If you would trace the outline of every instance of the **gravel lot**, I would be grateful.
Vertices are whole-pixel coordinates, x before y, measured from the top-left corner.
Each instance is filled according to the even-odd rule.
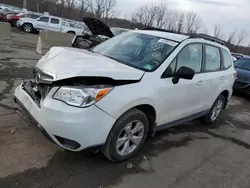
[[[13,98],[14,88],[25,79],[32,78],[32,68],[40,57],[35,52],[35,47],[38,35],[25,34],[13,30],[13,47],[12,51],[0,53],[0,171],[0,188],[12,187],[29,188],[49,188],[53,187],[60,188],[103,188],[107,187],[124,188],[132,187],[157,188],[169,187],[188,188],[200,187],[209,188],[229,187],[238,188],[250,187],[250,97],[238,94],[233,96],[222,118],[218,124],[210,127],[203,126],[197,120],[166,131],[158,132],[154,138],[149,138],[140,153],[129,161],[117,164],[112,163],[100,154],[89,151],[75,153],[64,150],[46,140],[40,132],[32,127],[15,109]]]

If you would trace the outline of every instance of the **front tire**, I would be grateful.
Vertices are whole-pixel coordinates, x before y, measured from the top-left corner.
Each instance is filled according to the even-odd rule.
[[[224,96],[223,95],[219,95],[215,102],[214,103],[208,114],[207,114],[201,118],[201,122],[206,125],[210,125],[215,123],[218,119],[219,118],[221,113],[224,109],[225,108],[226,100]]]
[[[147,116],[141,111],[137,109],[131,109],[124,114],[118,119],[113,127],[110,132],[103,150],[103,154],[112,161],[114,162],[118,162],[123,161],[128,159],[136,153],[141,147],[145,141],[146,137],[147,137],[149,128],[149,124]]]
[[[25,23],[25,25],[24,23],[22,27],[24,31],[28,33],[32,33],[33,31],[34,30],[32,25],[30,24]]]

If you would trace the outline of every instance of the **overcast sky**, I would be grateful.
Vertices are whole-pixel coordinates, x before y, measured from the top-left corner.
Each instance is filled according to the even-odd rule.
[[[236,28],[239,31],[244,29],[248,31],[250,37],[250,0],[165,0],[169,5],[170,9],[176,9],[182,11],[187,11],[197,12],[204,22],[205,26],[209,29],[210,33],[211,33],[215,24],[220,24],[223,28],[223,32],[226,34],[230,32]],[[151,1],[149,0],[117,0],[117,9],[121,12],[120,17],[130,18],[131,13],[141,4],[146,3]],[[154,0],[154,2],[160,2],[163,0]],[[249,37],[248,39],[249,43],[250,41]],[[246,41],[245,44],[246,46]]]

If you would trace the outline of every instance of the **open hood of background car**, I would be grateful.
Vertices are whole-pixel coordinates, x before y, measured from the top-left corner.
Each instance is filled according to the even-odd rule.
[[[97,19],[93,18],[85,17],[87,18],[83,18],[83,21],[88,27],[94,36],[95,35],[103,35],[111,38],[111,37],[115,36],[114,35],[111,31],[109,27],[101,21]]]

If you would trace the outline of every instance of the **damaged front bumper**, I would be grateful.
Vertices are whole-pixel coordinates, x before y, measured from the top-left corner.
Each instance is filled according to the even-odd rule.
[[[87,148],[102,145],[104,144],[109,133],[114,123],[115,123],[115,119],[109,115],[99,108],[94,105],[87,108],[79,108],[70,106],[60,101],[52,99],[52,96],[59,87],[52,87],[47,95],[45,99],[38,101],[34,91],[31,85],[25,83],[20,85],[16,88],[14,96],[17,103],[20,107],[20,110],[28,117],[32,124],[39,128],[44,135],[50,140],[54,142],[60,146],[66,149],[73,151],[80,151]]]

